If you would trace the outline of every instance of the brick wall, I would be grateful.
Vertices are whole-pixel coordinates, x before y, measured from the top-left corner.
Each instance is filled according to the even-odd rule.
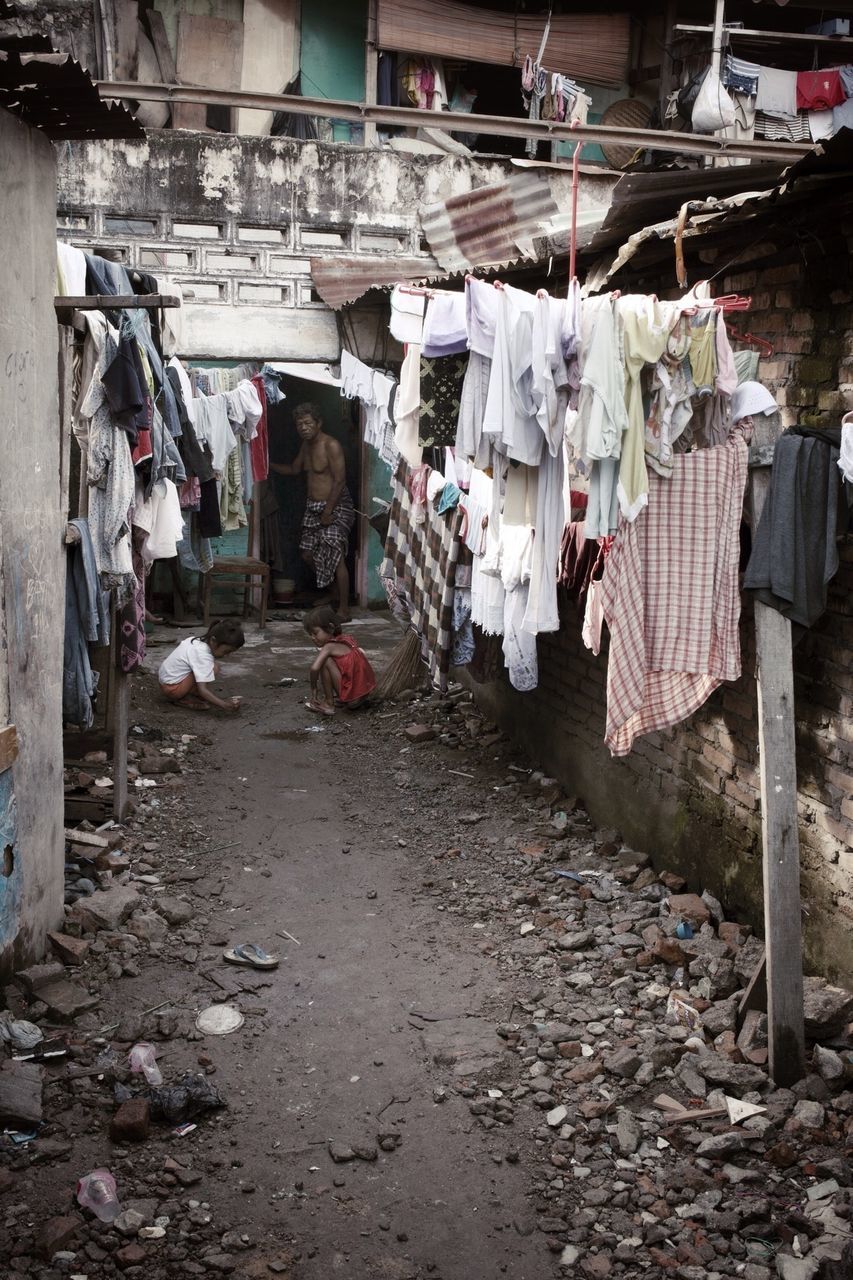
[[[733,916],[762,926],[761,838],[753,618],[749,600],[745,598],[742,625],[743,676],[720,689],[693,718],[674,729],[637,740],[629,758],[613,761],[603,744],[606,692],[606,648],[597,660],[582,646],[580,614],[564,600],[562,630],[539,641],[540,684],[535,694],[517,695],[505,682],[480,688],[477,695],[492,715],[526,744],[535,759],[570,786],[601,826],[617,826],[631,845],[649,852],[657,866],[680,870],[697,890],[706,887],[719,894]],[[841,568],[830,588],[828,612],[795,648],[798,777],[804,922],[807,966],[853,984],[853,538],[841,543]],[[745,327],[774,343],[774,355],[761,363],[759,377],[776,392],[786,424],[834,424],[853,403],[853,303],[846,246],[826,244],[805,263],[797,251],[787,261],[738,273],[721,282],[718,291],[751,293],[754,302]],[[646,279],[640,287],[652,291],[655,283]]]

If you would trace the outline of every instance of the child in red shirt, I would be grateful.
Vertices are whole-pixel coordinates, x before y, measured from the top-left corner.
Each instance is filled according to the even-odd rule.
[[[375,674],[368,659],[353,636],[342,633],[341,625],[333,609],[327,604],[311,611],[304,617],[304,628],[320,651],[310,669],[311,696],[305,705],[311,710],[324,715],[334,715],[336,702],[346,710],[352,710],[364,703],[376,686]]]

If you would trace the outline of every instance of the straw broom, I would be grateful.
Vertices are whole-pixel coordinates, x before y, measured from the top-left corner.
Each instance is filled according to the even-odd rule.
[[[424,680],[424,669],[421,654],[421,644],[419,635],[410,627],[408,627],[377,682],[376,697],[382,700],[394,699],[407,690],[420,687]],[[390,516],[390,509],[386,508],[367,519],[384,545],[387,538]]]
[[[405,690],[420,687],[424,680],[424,666],[421,656],[421,639],[414,630],[408,629],[399,642],[390,660],[378,680],[376,688],[377,697],[384,700],[397,698]]]

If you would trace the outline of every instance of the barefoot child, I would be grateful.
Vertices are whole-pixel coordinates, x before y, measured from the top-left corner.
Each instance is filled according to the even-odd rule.
[[[353,636],[342,634],[341,625],[331,606],[321,606],[304,615],[304,628],[320,651],[310,669],[311,697],[306,704],[312,711],[333,716],[336,701],[348,711],[362,704],[376,686],[375,675],[369,661]]]
[[[218,661],[242,647],[245,641],[241,626],[234,620],[226,619],[212,623],[204,637],[191,636],[182,641],[160,666],[159,680],[162,693],[172,702],[201,709],[211,706],[231,712],[239,711],[242,699],[236,696],[223,701],[212,692],[212,683],[219,673]]]

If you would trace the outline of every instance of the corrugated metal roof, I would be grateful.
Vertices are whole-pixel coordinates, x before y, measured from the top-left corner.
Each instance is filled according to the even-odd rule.
[[[725,198],[691,202],[684,232],[685,247],[700,240],[704,249],[711,237],[743,243],[746,251],[752,243],[751,237],[784,227],[794,238],[804,229],[813,233],[822,213],[833,211],[837,216],[853,207],[853,130],[844,129],[785,170],[778,184],[764,191],[745,191]],[[606,259],[587,275],[586,286],[590,292],[598,292],[648,245],[675,240],[679,220],[677,216],[639,229],[622,244],[616,257],[608,263]],[[742,252],[735,258],[742,268],[749,262],[748,253]],[[643,255],[644,263],[649,257],[648,252]]]
[[[317,292],[326,304],[336,310],[359,299],[371,289],[390,287],[399,282],[417,283],[446,278],[446,274],[435,260],[427,256],[417,257],[385,256],[376,255],[315,257],[311,259],[311,274]]]
[[[505,182],[477,189],[427,208],[421,215],[422,229],[434,256],[445,271],[454,272],[489,266],[503,266],[534,254],[533,237],[543,235],[543,226],[559,213],[547,176],[535,169],[511,175]]]
[[[114,138],[139,139],[144,138],[144,129],[123,104],[103,102],[87,71],[69,55],[54,53],[22,53],[0,50],[0,106],[18,116],[29,125],[41,129],[51,140]]]
[[[682,169],[626,173],[617,183],[612,193],[611,204],[601,227],[589,244],[590,251],[596,252],[621,243],[639,228],[654,224],[674,215],[686,201],[724,197],[748,190],[765,190],[778,182],[786,167],[781,163],[762,163],[700,169]]]

